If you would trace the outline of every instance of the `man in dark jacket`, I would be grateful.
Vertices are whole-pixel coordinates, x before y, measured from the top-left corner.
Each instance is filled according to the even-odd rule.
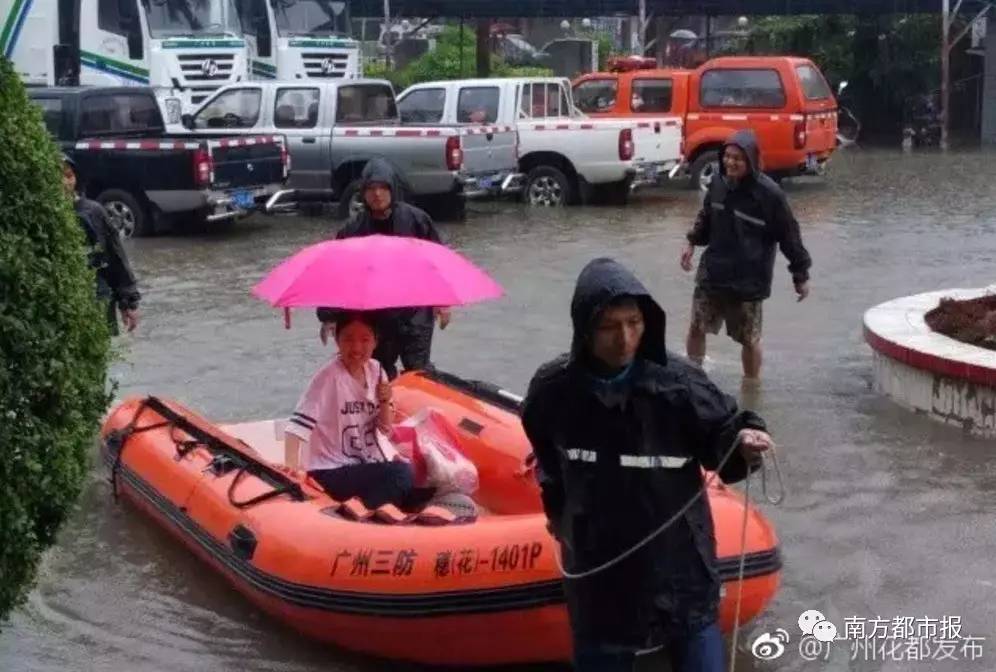
[[[776,244],[789,261],[789,269],[800,302],[808,296],[811,258],[802,242],[799,226],[780,187],[760,170],[758,143],[752,130],[744,130],[734,134],[723,148],[719,173],[713,179],[704,199],[703,206],[687,236],[688,244],[680,257],[683,270],[691,271],[694,246],[706,246],[697,273],[692,315],[686,346],[689,358],[701,365],[706,353],[706,332],[717,334],[724,320],[728,336],[742,345],[742,363],[745,383],[757,383],[761,367],[762,302],[770,296]]]
[[[396,171],[387,161],[375,158],[368,162],[361,175],[362,183],[361,190],[364,206],[335,236],[340,239],[378,234],[411,237],[442,243],[431,217],[418,208],[401,201],[399,183]],[[400,358],[405,370],[424,369],[429,363],[435,319],[439,320],[440,328],[445,329],[452,317],[448,307],[430,308],[395,309],[382,311],[377,321],[378,343],[374,356],[383,366],[391,380],[399,374],[395,363]],[[319,308],[317,314],[322,323],[320,335],[323,345],[333,333],[336,311],[328,308]]]
[[[89,247],[89,262],[97,273],[97,297],[107,303],[107,319],[112,334],[117,335],[118,331],[116,312],[120,311],[121,321],[128,332],[134,331],[139,321],[139,304],[141,296],[117,231],[110,222],[107,212],[101,204],[81,196],[78,190],[78,181],[74,162],[63,154],[63,187],[73,201],[76,214],[86,236]]]
[[[701,469],[716,470],[726,483],[737,482],[758,466],[758,454],[772,445],[761,418],[748,411],[739,412],[734,401],[719,391],[698,367],[665,351],[665,313],[631,272],[610,259],[595,259],[580,273],[571,307],[574,332],[570,353],[541,366],[532,379],[522,410],[523,425],[538,461],[537,474],[550,530],[560,542],[566,572],[579,575],[615,560],[660,528],[704,487]],[[667,645],[676,672],[721,672],[724,668],[722,638],[717,624],[720,593],[712,518],[707,498],[703,495],[668,529],[627,558],[590,576],[564,579],[577,671],[631,671],[637,651]]]

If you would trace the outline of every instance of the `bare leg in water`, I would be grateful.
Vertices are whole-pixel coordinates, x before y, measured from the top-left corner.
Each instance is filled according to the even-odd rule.
[[[741,354],[744,378],[743,381],[746,386],[755,385],[759,385],[760,381],[760,374],[763,357],[760,339],[743,345]]]
[[[686,354],[691,361],[701,367],[703,363],[706,352],[706,333],[692,325],[689,329],[686,341]]]

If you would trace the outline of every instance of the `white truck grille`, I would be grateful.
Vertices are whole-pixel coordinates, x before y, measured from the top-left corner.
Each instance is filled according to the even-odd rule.
[[[343,78],[347,72],[349,55],[345,54],[311,53],[303,52],[302,58],[305,71],[309,78]]]
[[[222,85],[232,80],[236,54],[212,53],[196,53],[177,56],[180,67],[182,78],[181,84],[191,90],[191,102],[196,105],[204,100]]]

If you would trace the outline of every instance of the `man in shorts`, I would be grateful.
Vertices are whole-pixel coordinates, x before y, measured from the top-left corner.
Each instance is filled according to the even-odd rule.
[[[802,241],[799,226],[780,187],[760,170],[760,154],[754,131],[744,130],[734,134],[722,149],[720,167],[704,197],[703,206],[687,236],[688,243],[681,256],[682,269],[691,272],[695,246],[705,247],[697,272],[691,322],[686,343],[687,356],[701,366],[706,352],[706,333],[717,334],[725,321],[727,334],[742,346],[742,362],[745,384],[757,384],[761,367],[762,304],[770,295],[777,246],[790,262],[788,267],[799,302],[808,296],[811,258]]]

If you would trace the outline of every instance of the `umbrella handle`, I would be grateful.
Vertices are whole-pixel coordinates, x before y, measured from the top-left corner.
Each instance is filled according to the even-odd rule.
[[[291,327],[290,307],[284,307],[284,319],[285,329],[289,330]]]

